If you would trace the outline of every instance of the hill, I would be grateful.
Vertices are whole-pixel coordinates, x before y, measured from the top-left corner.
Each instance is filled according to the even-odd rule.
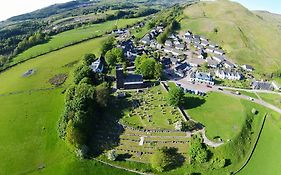
[[[262,19],[268,22],[273,24],[273,25],[277,27],[277,28],[281,33],[281,15],[279,14],[272,13],[265,11],[254,11],[255,14]]]
[[[182,32],[183,32],[189,29],[196,33],[207,36],[211,40],[219,44],[227,52],[227,56],[235,62],[239,64],[249,64],[254,66],[258,73],[266,73],[274,72],[281,69],[281,52],[280,48],[281,38],[279,32],[272,21],[264,19],[237,3],[224,0],[217,0],[219,1],[206,2],[202,2],[186,7],[184,11],[184,17],[181,22],[182,26]]]

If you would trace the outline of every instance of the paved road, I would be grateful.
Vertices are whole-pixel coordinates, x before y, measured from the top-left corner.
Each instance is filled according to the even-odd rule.
[[[210,88],[203,84],[195,84],[188,82],[186,78],[185,78],[175,81],[171,81],[181,85],[181,87],[185,88],[190,89],[196,90],[204,92],[212,92],[210,91],[220,92],[229,95],[233,96],[250,101],[251,101],[254,103],[259,104],[275,111],[281,114],[281,109],[273,105],[266,102],[261,99],[255,99],[245,95],[238,95],[234,93],[231,91],[230,90],[242,90],[254,93],[260,92],[267,93],[272,93],[281,95],[281,93],[272,91],[258,90],[248,90],[236,88],[227,87],[219,86],[214,86],[211,88]],[[220,90],[219,88],[223,89],[224,90]],[[229,90],[228,90],[226,89],[231,89]]]

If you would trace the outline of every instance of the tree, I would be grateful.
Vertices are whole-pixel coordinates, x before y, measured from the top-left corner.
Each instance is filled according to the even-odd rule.
[[[77,84],[84,78],[87,77],[91,77],[92,71],[89,66],[83,66],[84,65],[77,67],[77,68],[74,73],[74,83]]]
[[[162,147],[164,148],[157,149],[153,154],[151,157],[150,161],[152,168],[153,168],[159,172],[167,171],[174,162],[173,157],[174,159],[174,156],[170,154],[169,149],[166,147]]]
[[[115,161],[117,159],[118,155],[115,150],[110,150],[107,154],[107,158],[112,161]]]
[[[112,52],[111,50],[110,50],[106,52],[105,57],[106,63],[110,66],[114,66],[116,64],[117,60],[115,56]]]
[[[96,100],[97,104],[101,107],[106,107],[110,98],[110,92],[109,85],[105,82],[97,86],[95,90],[96,92]]]
[[[182,89],[177,87],[173,87],[175,88],[171,88],[169,92],[169,103],[174,106],[178,107],[183,104],[184,98],[184,93]]]
[[[182,123],[182,131],[191,131],[197,128],[197,123],[191,120],[189,120],[187,121]]]
[[[92,64],[91,63],[95,61],[96,57],[95,54],[90,54],[92,53],[88,54],[85,54],[84,58],[83,59],[84,64],[88,66]]]
[[[136,58],[135,62],[136,72],[141,74],[146,78],[150,79],[154,78],[157,79],[161,77],[162,73],[162,66],[159,62],[158,64],[155,59],[151,58],[150,59],[147,55],[143,55],[140,57]]]
[[[205,146],[202,142],[203,142],[202,136],[198,134],[193,136],[192,137],[190,143],[189,154],[191,163],[194,162],[203,163],[207,161],[208,157],[208,152]]]
[[[66,140],[70,146],[73,146],[75,148],[79,148],[84,142],[84,137],[81,133],[79,129],[74,127],[74,124],[72,120],[69,120],[67,125],[66,132]]]
[[[113,47],[112,52],[116,58],[117,62],[120,63],[124,62],[124,57],[125,59],[123,49],[121,48],[114,48]]]
[[[109,39],[107,40],[102,44],[101,51],[102,55],[104,55],[107,51],[111,50],[114,46],[115,39],[113,37],[109,37],[111,38],[107,38]]]
[[[182,121],[177,121],[175,124],[175,130],[180,131],[181,131],[183,126]]]

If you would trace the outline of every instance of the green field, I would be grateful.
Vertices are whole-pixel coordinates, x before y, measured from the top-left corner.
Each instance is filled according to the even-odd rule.
[[[0,137],[1,141],[0,150],[0,174],[38,174],[39,172],[43,174],[87,174],[91,173],[96,174],[121,174],[132,174],[127,172],[111,168],[90,160],[81,161],[76,159],[68,150],[65,144],[58,136],[56,129],[58,120],[64,107],[64,96],[61,92],[66,88],[61,88],[52,90],[30,91],[32,89],[53,87],[48,82],[49,78],[58,73],[67,73],[70,75],[67,81],[64,85],[66,86],[70,82],[72,77],[70,72],[75,67],[65,67],[66,64],[81,59],[84,54],[91,52],[98,54],[100,45],[104,38],[98,38],[73,46],[46,55],[26,62],[10,69],[0,74],[1,94],[20,90],[20,94],[0,96],[0,108],[1,112],[0,117]],[[28,77],[23,78],[22,73],[31,68],[37,68],[35,74]],[[37,170],[41,167],[45,167],[43,170]]]
[[[19,65],[8,70],[0,74],[0,94],[13,92],[18,91],[24,91],[32,89],[45,88],[53,87],[48,81],[54,76],[60,73],[65,73],[70,75],[65,84],[69,84],[72,76],[70,72],[74,67],[70,67],[64,66],[74,61],[80,60],[84,55],[86,53],[92,52],[99,53],[100,43],[106,39],[104,38],[98,38],[73,46],[42,56]],[[35,73],[27,77],[21,76],[30,69],[35,69]]]
[[[277,94],[262,93],[258,93],[259,96],[265,101],[281,109],[281,95]]]
[[[281,51],[279,48],[279,43],[281,43],[281,38],[279,32],[272,22],[264,20],[242,6],[240,4],[228,1],[216,1],[214,2],[201,2],[187,7],[184,11],[184,16],[185,16],[181,22],[181,31],[184,32],[189,29],[198,34],[204,35],[214,42],[220,45],[227,53],[227,57],[239,64],[248,64],[253,65],[257,72],[261,73],[268,72],[272,72],[280,69],[281,60],[280,59]],[[218,32],[214,32],[216,28]]]
[[[281,173],[281,164],[280,159],[281,155],[280,148],[279,150],[281,143],[281,132],[280,117],[276,117],[277,116],[279,116],[276,114],[275,117],[270,117],[266,120],[265,126],[255,151],[249,163],[245,168],[239,175],[247,175],[251,174],[260,175],[269,175],[273,174],[276,175],[280,175]]]
[[[191,105],[187,105],[189,109],[187,111],[190,116],[195,120],[201,123],[206,126],[206,133],[209,138],[212,139],[217,136],[221,137],[225,141],[228,139],[232,139],[241,129],[242,124],[244,121],[246,116],[245,109],[243,105],[240,100],[240,99],[219,93],[213,92],[209,94],[204,98],[190,95],[186,96],[189,97],[187,101]],[[199,106],[196,105],[197,102]]]
[[[124,19],[108,21],[103,23],[91,25],[71,30],[61,33],[52,37],[52,39],[47,43],[35,46],[25,51],[14,58],[10,65],[12,65],[23,60],[26,60],[37,55],[48,52],[61,47],[84,40],[88,38],[93,38],[91,37],[102,35],[109,31],[111,31],[115,28],[123,28],[127,26],[135,23],[144,19],[145,18],[132,18],[130,19]]]

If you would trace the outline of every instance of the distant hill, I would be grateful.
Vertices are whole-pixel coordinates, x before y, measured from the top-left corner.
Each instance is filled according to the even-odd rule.
[[[250,11],[241,5],[237,3],[224,0],[219,0],[211,2],[201,2],[187,7],[184,11],[184,17],[181,22],[182,26],[182,32],[190,29],[196,33],[204,35],[211,39],[213,41],[221,45],[226,52],[228,57],[237,63],[242,64],[251,64],[256,68],[257,72],[264,73],[270,73],[281,69],[281,51],[280,47],[281,39],[280,34],[276,26],[272,20],[268,20],[267,18]]]
[[[277,27],[277,28],[281,33],[281,15],[279,14],[271,13],[267,11],[254,11],[255,14],[259,17],[268,22],[273,24],[273,25]]]

